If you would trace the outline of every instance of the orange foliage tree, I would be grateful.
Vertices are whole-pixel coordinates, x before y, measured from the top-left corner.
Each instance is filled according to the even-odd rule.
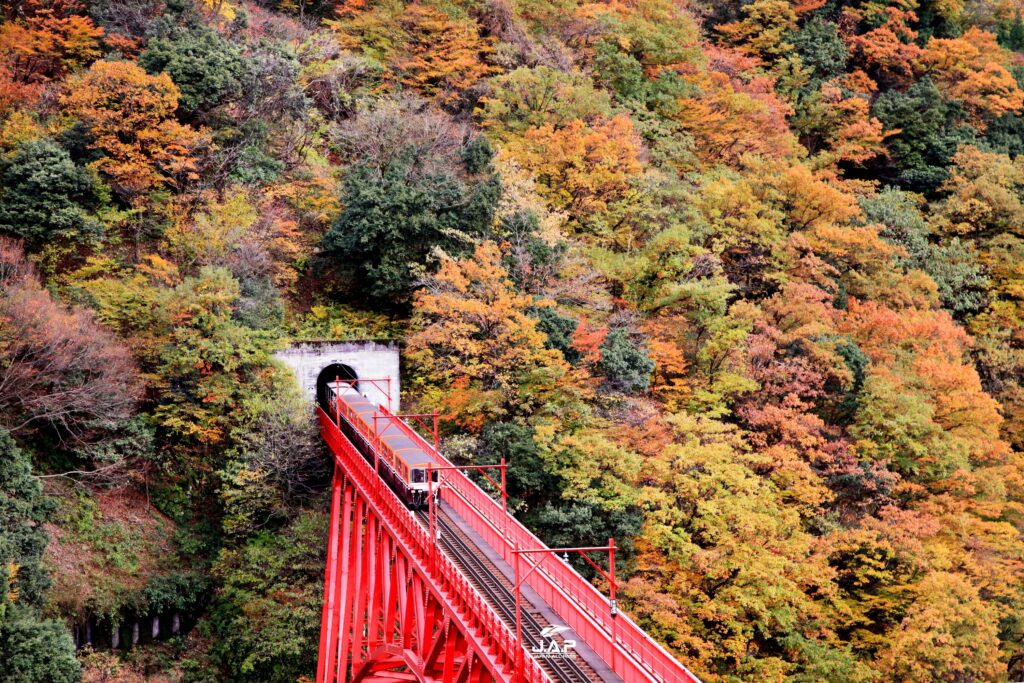
[[[187,182],[198,178],[198,166],[194,153],[208,140],[205,133],[179,123],[173,117],[180,93],[167,74],[151,76],[133,62],[95,62],[89,70],[70,79],[61,102],[68,112],[89,126],[92,136],[92,146],[105,155],[92,165],[108,177],[116,191],[131,204],[138,205],[146,193],[158,187],[180,187]]]
[[[479,430],[486,421],[511,414],[528,414],[538,409],[566,378],[570,371],[560,352],[545,347],[546,337],[537,327],[538,321],[526,312],[533,302],[529,296],[518,294],[501,263],[501,253],[497,245],[487,242],[478,247],[473,257],[458,261],[448,259],[415,297],[414,320],[419,329],[408,340],[409,357],[420,367],[427,381],[440,388],[439,392],[428,392],[427,400],[437,400],[461,424],[471,430]]]
[[[1024,106],[1024,95],[1013,76],[1001,62],[1008,61],[992,33],[971,26],[961,37],[952,39],[933,39],[927,44],[920,61],[945,95],[963,102],[971,116],[972,124],[981,129],[985,128],[987,119],[993,119],[1008,113],[1018,113]]]
[[[862,67],[880,83],[890,86],[905,86],[910,84],[917,74],[922,50],[917,44],[918,33],[911,26],[916,22],[917,18],[914,12],[896,7],[885,7],[885,22],[859,35],[851,35],[847,40],[852,53]],[[851,23],[856,23],[864,19],[863,12],[856,10],[846,9],[846,16]]]
[[[743,83],[741,78],[731,78],[729,74],[718,71],[711,71],[690,78],[700,91],[699,96],[679,98],[677,118],[683,129],[699,141],[696,150],[701,159],[711,163],[722,162],[736,164],[744,154],[762,154],[773,157],[792,158],[799,149],[786,120],[793,110],[774,92],[772,79],[759,78]]]
[[[414,2],[408,6],[399,21],[408,38],[408,44],[400,57],[395,59],[394,65],[403,84],[422,89],[425,93],[452,100],[483,77],[495,72],[495,68],[487,64],[486,58],[493,50],[493,39],[481,37],[476,22],[471,19],[456,20],[436,8]]]
[[[0,23],[0,56],[16,81],[25,83],[47,81],[86,66],[100,57],[103,29],[96,26],[90,17],[80,14],[84,9],[81,3],[60,1],[45,3],[38,0],[28,0],[20,9],[18,20]]]
[[[870,114],[870,93],[846,93],[853,79],[844,79],[845,82],[831,82],[824,84],[820,90],[811,114],[813,118],[811,137],[807,142],[811,152],[818,152],[815,162],[820,166],[830,166],[842,162],[860,164],[884,154],[884,140],[886,136],[881,122]]]

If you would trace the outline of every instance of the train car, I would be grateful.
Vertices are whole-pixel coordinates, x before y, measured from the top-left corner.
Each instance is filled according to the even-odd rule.
[[[333,418],[336,399],[338,409],[343,418],[341,428],[352,441],[362,446],[359,449],[370,464],[374,464],[374,449],[378,455],[378,474],[410,509],[426,508],[430,487],[427,480],[429,464],[439,465],[434,458],[389,420],[379,420],[374,424],[374,415],[381,415],[380,408],[366,397],[353,390],[345,391],[338,396],[332,387],[328,392],[330,406],[323,407]],[[434,483],[438,481],[439,472],[433,472]]]

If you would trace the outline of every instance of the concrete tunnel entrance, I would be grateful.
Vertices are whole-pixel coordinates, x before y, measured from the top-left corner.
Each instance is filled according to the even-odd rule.
[[[336,377],[359,380],[358,390],[371,401],[388,407],[396,413],[400,408],[400,344],[394,340],[384,340],[314,341],[297,341],[276,354],[275,358],[294,371],[297,382],[312,402],[318,404],[322,402],[325,386]]]

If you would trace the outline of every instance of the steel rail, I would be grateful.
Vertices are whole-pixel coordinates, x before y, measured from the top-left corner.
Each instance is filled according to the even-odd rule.
[[[490,599],[492,604],[510,624],[515,623],[515,599],[512,589],[504,583],[497,567],[489,568],[479,555],[480,551],[464,537],[464,533],[451,521],[446,513],[439,509],[436,521],[442,532],[440,542],[448,551],[450,558],[462,567],[468,576]],[[591,683],[599,679],[587,674],[574,658],[554,658],[540,661],[541,666],[546,669],[559,681],[566,683]],[[529,610],[524,610],[523,615],[525,640],[533,647],[545,645],[541,633],[543,626]],[[422,521],[426,521],[426,513],[416,514]]]

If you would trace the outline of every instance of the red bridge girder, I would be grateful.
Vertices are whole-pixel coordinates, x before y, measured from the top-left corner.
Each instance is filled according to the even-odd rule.
[[[336,458],[317,683],[349,681],[390,681],[534,683],[551,680],[528,651],[522,650],[523,671],[513,671],[517,646],[512,632],[483,597],[444,553],[430,552],[436,547],[425,528],[374,472],[372,467],[327,413],[317,407],[322,435]],[[547,552],[526,560],[532,568],[527,584],[624,683],[701,683],[697,678],[565,562]],[[455,470],[445,481],[439,496],[504,562],[511,563],[518,548],[539,549],[547,547],[463,473]],[[438,462],[450,466],[446,458],[402,420],[395,424]],[[373,444],[363,437],[362,448],[373,449]],[[392,415],[386,408],[379,409],[384,417]]]
[[[471,584],[442,553],[431,555],[429,534],[384,484],[334,422],[318,407],[321,431],[335,458],[335,463],[317,683],[408,681],[454,683],[512,682],[515,647],[513,634]],[[524,653],[525,665],[521,680],[525,683],[540,683],[550,680],[534,660]]]

